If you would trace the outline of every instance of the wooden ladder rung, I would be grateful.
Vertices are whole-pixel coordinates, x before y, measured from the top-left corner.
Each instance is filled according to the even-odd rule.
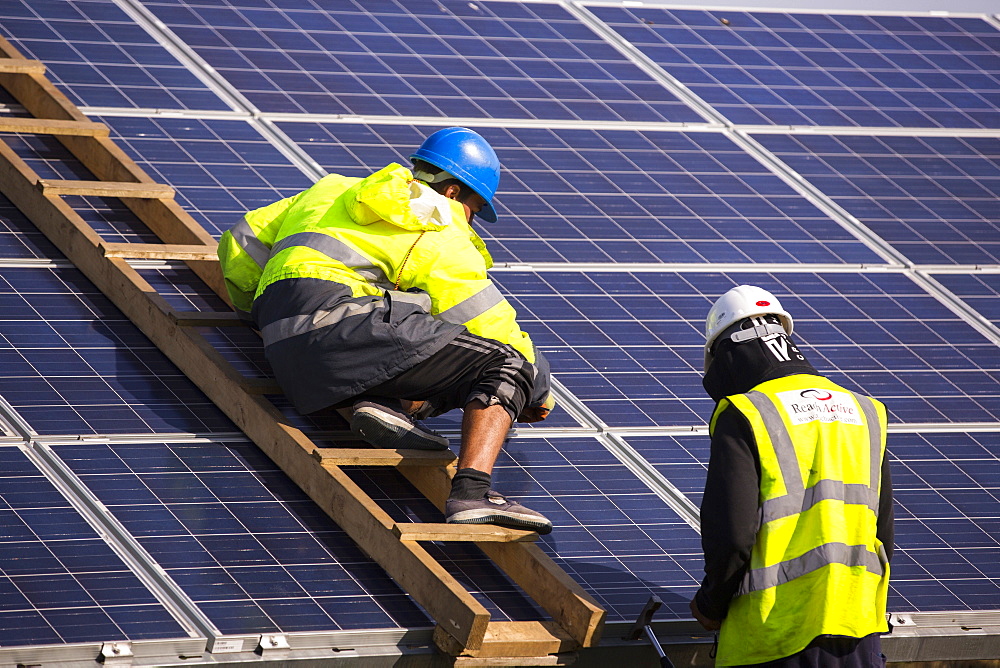
[[[400,540],[421,541],[466,542],[496,542],[503,543],[536,541],[539,536],[535,531],[520,530],[485,524],[407,523],[394,525],[393,532]]]
[[[46,70],[44,63],[34,60],[19,58],[0,58],[0,73],[44,74]]]
[[[212,312],[202,311],[171,311],[170,315],[172,320],[179,326],[190,327],[252,327],[253,323],[241,318],[233,311]]]
[[[377,466],[446,466],[456,459],[455,455],[449,450],[384,449],[360,448],[318,448],[313,451],[313,456],[325,466],[354,466],[358,465]]]
[[[101,244],[105,257],[113,257],[135,259],[181,260],[186,261],[201,260],[218,261],[217,247],[202,244],[194,245],[168,244],[112,243],[105,242]]]
[[[51,135],[69,135],[99,137],[109,137],[109,128],[101,123],[85,121],[46,119],[11,117],[9,118],[0,118],[0,132]]]
[[[37,186],[46,196],[67,195],[98,196],[128,198],[155,199],[172,199],[175,194],[174,189],[168,185],[153,183],[145,183],[102,181],[64,180],[39,179]]]
[[[435,629],[435,640],[445,652],[454,656],[460,656],[469,663],[455,663],[457,665],[561,665],[556,662],[546,662],[556,658],[547,656],[565,652],[574,652],[580,645],[553,621],[518,621],[510,622],[492,621],[488,624],[481,649],[471,651],[461,647],[443,631],[439,627]],[[475,658],[496,660],[504,658],[511,660],[522,659],[525,663],[475,663]],[[529,658],[540,659],[541,663],[526,662]]]

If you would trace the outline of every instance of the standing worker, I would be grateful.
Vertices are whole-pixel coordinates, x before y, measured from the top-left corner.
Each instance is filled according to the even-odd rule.
[[[816,666],[885,666],[879,634],[887,631],[886,605],[893,538],[892,489],[885,449],[887,417],[881,402],[849,391],[820,376],[792,341],[793,320],[773,295],[759,287],[744,285],[731,289],[716,302],[707,316],[704,387],[717,404],[710,423],[711,454],[701,512],[702,539],[706,575],[689,608],[706,630],[719,630],[716,664],[722,666],[763,664],[777,668]]]
[[[461,454],[445,512],[449,523],[493,524],[548,533],[552,523],[542,515],[491,490],[491,471],[513,421],[534,422],[545,418],[552,406],[548,364],[517,324],[515,311],[486,274],[493,261],[470,222],[475,215],[491,223],[497,219],[492,203],[499,181],[501,164],[485,138],[466,128],[450,127],[431,134],[412,155],[413,171],[394,163],[363,179],[330,174],[303,192],[251,212],[221,238],[219,254],[230,297],[240,316],[252,320],[263,336],[264,351],[277,380],[298,411],[305,414],[332,407],[347,412],[352,431],[375,446],[389,448],[445,449],[449,442],[417,421],[463,407]]]

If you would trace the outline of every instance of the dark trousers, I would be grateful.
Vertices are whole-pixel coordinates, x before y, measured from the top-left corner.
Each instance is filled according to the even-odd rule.
[[[881,651],[880,635],[876,633],[860,638],[855,638],[840,636],[820,636],[815,639],[803,650],[788,657],[764,663],[752,664],[753,668],[884,668],[887,660]]]
[[[518,417],[532,396],[536,368],[511,346],[464,332],[435,354],[394,378],[365,392],[363,396],[401,399],[424,400],[425,404],[418,417],[429,417],[462,407],[476,398],[486,405],[500,404],[504,407],[513,421]]]

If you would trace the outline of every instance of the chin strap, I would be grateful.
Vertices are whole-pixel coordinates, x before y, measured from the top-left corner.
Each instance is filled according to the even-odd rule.
[[[429,184],[436,183],[450,179],[455,179],[455,177],[446,171],[442,171],[436,174],[432,174],[427,171],[413,171],[413,178]]]
[[[730,336],[731,340],[736,343],[741,343],[752,340],[766,337],[771,335],[784,334],[785,332],[784,328],[781,324],[767,323],[759,324],[755,322],[753,328],[738,330]]]

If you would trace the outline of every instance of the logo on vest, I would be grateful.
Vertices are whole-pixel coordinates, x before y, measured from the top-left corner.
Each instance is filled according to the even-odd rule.
[[[859,409],[852,395],[848,393],[823,389],[812,388],[804,390],[796,390],[776,393],[792,425],[799,425],[814,421],[827,423],[838,422],[854,425],[863,425]]]

